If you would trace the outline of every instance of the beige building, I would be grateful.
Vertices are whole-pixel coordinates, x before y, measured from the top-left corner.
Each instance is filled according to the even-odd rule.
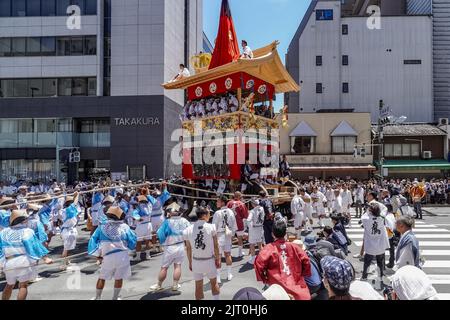
[[[291,169],[294,178],[305,179],[310,179],[310,177],[327,179],[333,177],[337,177],[345,179],[353,178],[360,179],[368,178],[375,170],[373,163],[373,153],[371,148],[372,142],[370,113],[307,113],[301,114],[289,114],[288,127],[284,128],[280,125],[280,153],[287,156]],[[356,156],[355,148],[360,155]]]

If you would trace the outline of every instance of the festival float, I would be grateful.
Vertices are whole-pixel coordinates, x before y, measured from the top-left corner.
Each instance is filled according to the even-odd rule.
[[[225,139],[227,132],[243,132],[267,130],[270,136],[270,131],[279,129],[278,121],[274,119],[273,103],[276,94],[288,92],[297,92],[301,89],[284,67],[277,50],[278,42],[276,41],[262,48],[254,50],[252,59],[241,57],[238,43],[229,5],[227,0],[222,0],[219,29],[212,56],[195,56],[191,61],[195,69],[195,74],[181,79],[163,84],[164,88],[168,90],[186,90],[187,102],[180,116],[183,130],[192,138],[183,141],[183,165],[182,172],[184,178],[195,181],[208,180],[228,180],[236,182],[241,182],[243,162],[241,157],[249,158],[251,153],[264,148],[270,155],[274,147],[274,142],[266,139],[260,139],[255,143],[250,143],[242,137],[237,139]],[[194,148],[205,148],[202,144],[195,143],[195,125],[200,126],[202,130],[212,130],[223,133],[223,155],[232,155],[227,164],[215,164],[211,165],[194,163]],[[254,171],[259,173],[263,164],[252,164]],[[245,155],[238,158],[238,150],[245,150]],[[270,173],[276,180],[277,171]],[[279,144],[275,141],[277,149]]]

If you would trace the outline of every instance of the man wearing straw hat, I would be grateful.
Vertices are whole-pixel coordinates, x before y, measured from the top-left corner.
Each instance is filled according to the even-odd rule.
[[[91,238],[88,245],[88,254],[94,256],[103,260],[100,271],[99,278],[97,282],[95,300],[100,300],[106,281],[113,279],[115,280],[113,300],[120,300],[119,296],[123,285],[123,280],[129,279],[131,275],[130,257],[128,251],[135,249],[137,239],[136,235],[124,221],[126,215],[120,207],[111,206],[106,212],[107,221],[98,227]]]
[[[147,260],[151,258],[150,252],[151,248],[150,244],[153,236],[152,233],[153,231],[151,222],[151,218],[152,206],[149,201],[148,197],[144,195],[137,196],[138,206],[133,212],[133,217],[136,221],[136,230],[135,230],[138,239],[136,249],[136,255],[134,259],[136,261],[141,261],[141,252],[145,252]],[[143,248],[142,246],[146,246]]]
[[[157,233],[160,242],[165,248],[161,268],[158,279],[158,283],[149,288],[153,291],[161,291],[163,283],[167,276],[168,269],[172,264],[174,267],[172,291],[176,292],[180,290],[181,286],[178,284],[181,277],[181,267],[185,254],[185,248],[183,236],[183,232],[191,225],[185,218],[180,217],[180,207],[176,202],[166,208],[166,213],[169,217],[162,224]]]
[[[28,216],[26,210],[13,210],[10,219],[10,226],[0,232],[0,269],[4,270],[7,284],[3,291],[2,300],[9,300],[16,283],[19,282],[19,292],[17,298],[19,300],[25,300],[27,296],[27,287],[29,282],[37,277],[35,267],[40,258],[47,264],[51,264],[52,260],[47,257],[48,251],[37,238],[33,230],[27,228],[27,220]]]
[[[6,197],[2,197],[0,200],[0,231],[9,227],[10,218],[12,210],[14,210],[18,209],[18,208],[14,199],[12,198]]]
[[[26,209],[27,203],[27,197],[26,199],[28,192],[28,186],[26,185],[21,185],[18,189],[18,195],[16,196],[16,200],[19,205],[20,209]]]
[[[62,255],[64,259],[63,265],[61,266],[61,270],[66,270],[70,262],[67,257],[69,256],[69,252],[75,249],[77,240],[78,233],[77,229],[79,213],[80,213],[78,206],[77,208],[79,197],[78,192],[75,192],[73,196],[66,196],[64,207],[61,214],[60,219],[62,221],[61,232],[61,237],[63,241],[64,245],[64,249]]]

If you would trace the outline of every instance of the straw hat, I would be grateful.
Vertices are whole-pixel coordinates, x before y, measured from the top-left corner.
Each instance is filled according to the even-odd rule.
[[[141,196],[138,196],[137,200],[139,201],[137,202],[149,202],[147,196],[143,195],[139,195]]]
[[[123,211],[120,207],[110,207],[107,212],[107,214],[109,214],[115,216],[120,220],[121,219],[124,212]]]
[[[26,210],[13,210],[10,217],[10,225],[12,225],[15,220],[21,217],[23,217],[28,218],[28,214],[27,214]]]
[[[108,202],[110,203],[114,203],[115,200],[114,197],[113,197],[109,195],[110,196],[105,197],[103,201],[102,202],[103,204]]]
[[[165,213],[179,213],[181,208],[176,202],[173,202],[173,203],[166,207],[165,211],[167,212]]]
[[[16,201],[12,198],[6,197],[2,197],[0,200],[0,206],[4,205],[8,205],[16,203],[14,202]]]
[[[31,203],[32,204],[28,204],[27,207],[29,210],[34,211],[38,211],[43,207],[37,204]]]

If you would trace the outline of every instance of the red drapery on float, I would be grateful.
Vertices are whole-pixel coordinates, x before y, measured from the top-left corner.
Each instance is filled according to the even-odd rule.
[[[240,55],[240,51],[235,30],[230,8],[229,5],[228,0],[222,0],[222,2],[220,18],[218,34],[216,39],[214,51],[212,56],[212,60],[208,69],[212,69],[231,62],[238,60]]]
[[[209,97],[214,95],[227,93],[228,92],[237,90],[239,88],[252,91],[256,94],[267,96],[269,99],[273,98],[275,91],[274,86],[248,74],[243,72],[239,72],[234,74],[209,81],[188,88],[188,99],[192,101]]]

